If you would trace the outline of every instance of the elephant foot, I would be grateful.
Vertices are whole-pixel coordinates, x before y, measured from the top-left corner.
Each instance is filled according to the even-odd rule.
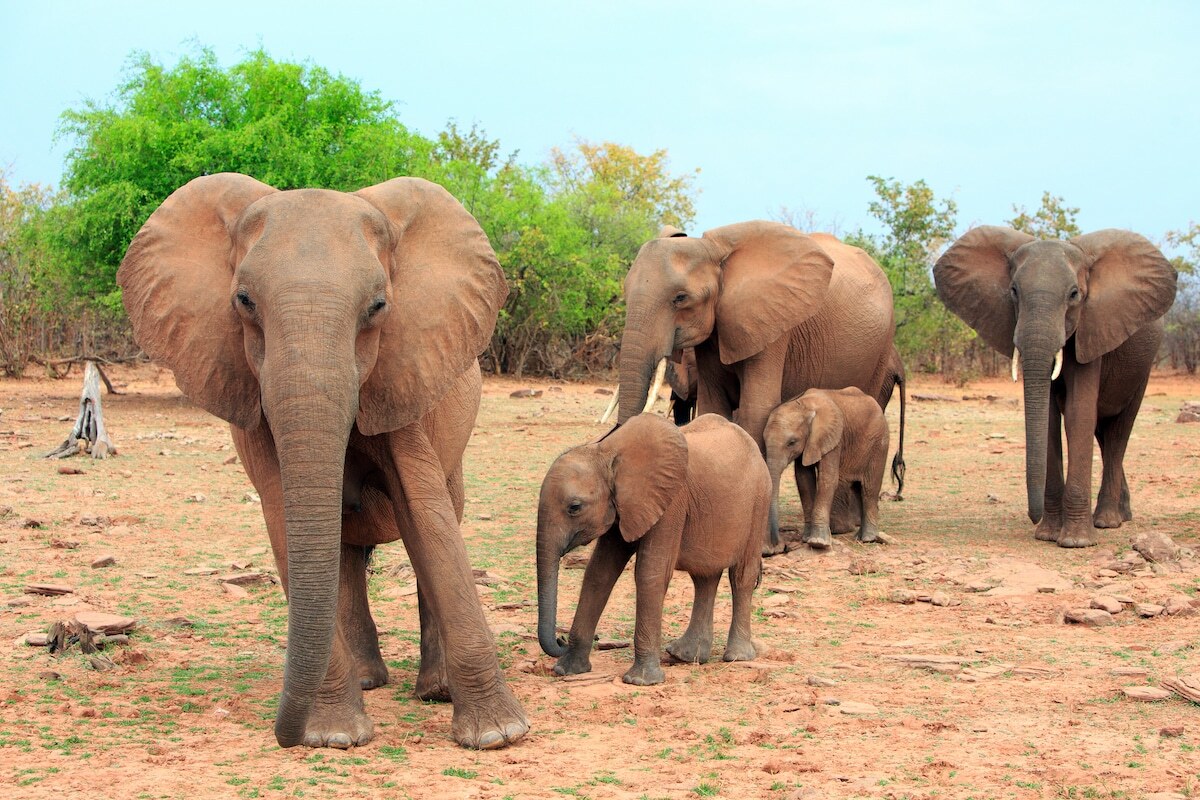
[[[497,675],[498,687],[489,697],[455,703],[452,736],[461,746],[472,749],[489,750],[502,748],[523,738],[530,728],[527,718],[520,703],[501,678]]]
[[[1118,502],[1106,501],[1102,500],[1098,505],[1093,516],[1093,523],[1094,527],[1103,529],[1118,528],[1133,515],[1125,516]]]
[[[874,526],[870,526],[864,525],[856,535],[856,540],[863,543],[876,543],[880,541],[878,528]]]
[[[373,723],[361,707],[356,708],[339,705],[324,706],[318,703],[314,707],[309,716],[303,742],[305,746],[313,748],[328,747],[338,749],[344,749],[365,744],[373,738]]]
[[[777,544],[772,545],[769,538],[764,541],[761,553],[762,557],[768,557],[786,552],[788,545],[781,531]]]
[[[827,524],[814,523],[810,526],[806,526],[805,532],[802,538],[802,542],[816,549],[829,549],[832,545],[831,526]]]
[[[627,684],[643,686],[662,684],[665,680],[665,673],[658,662],[636,662],[622,677],[623,682]]]
[[[355,659],[358,666],[359,682],[362,690],[370,690],[384,686],[390,681],[387,667],[382,658],[378,657],[370,660]]]
[[[686,634],[667,645],[666,650],[669,655],[677,661],[684,663],[707,663],[711,656],[712,646],[712,637],[703,638],[697,635]]]
[[[1062,523],[1061,518],[1057,516],[1045,515],[1035,530],[1034,538],[1040,541],[1057,542],[1062,530]]]
[[[451,698],[448,678],[443,663],[436,668],[426,668],[423,664],[418,674],[414,690],[415,697],[425,701],[449,702]]]
[[[749,637],[742,639],[735,639],[731,638],[727,643],[723,656],[724,662],[741,661],[749,661],[754,659],[757,654],[757,648]]]
[[[1067,525],[1061,532],[1057,540],[1058,546],[1066,548],[1078,548],[1095,546],[1098,542],[1094,529],[1089,522],[1081,525]]]
[[[588,654],[581,654],[568,650],[569,651],[560,657],[553,668],[554,674],[562,676],[568,675],[579,674],[590,672],[592,668]]]

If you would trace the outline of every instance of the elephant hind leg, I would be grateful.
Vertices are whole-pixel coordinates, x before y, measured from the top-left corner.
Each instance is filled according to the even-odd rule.
[[[762,569],[762,560],[758,553],[748,547],[741,560],[728,570],[733,604],[733,611],[725,649],[723,656],[724,661],[742,661],[754,659],[757,654],[757,649],[751,637],[751,618],[754,608],[754,593],[761,579]]]
[[[1140,403],[1140,395],[1139,402],[1127,406],[1118,416],[1101,420],[1097,427],[1096,436],[1101,454],[1102,464],[1101,483],[1092,524],[1098,528],[1118,528],[1124,522],[1132,519],[1128,486],[1123,466],[1124,455]]]
[[[388,684],[388,670],[380,652],[377,629],[369,609],[367,594],[366,570],[372,548],[355,545],[343,544],[340,557],[340,588],[338,598],[338,623],[343,632],[357,675],[360,686],[364,689],[373,689]]]
[[[685,633],[666,647],[667,652],[676,660],[685,663],[705,663],[710,659],[713,641],[713,615],[716,595],[720,578],[720,572],[713,576],[691,575],[694,586],[694,599],[690,621]]]

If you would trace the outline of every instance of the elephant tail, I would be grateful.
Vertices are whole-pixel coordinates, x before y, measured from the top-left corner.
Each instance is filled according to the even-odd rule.
[[[903,454],[905,427],[906,405],[906,379],[902,366],[895,376],[895,380],[900,390],[900,420],[898,449],[892,461],[891,473],[893,481],[897,487],[894,500],[898,502],[904,500],[902,495],[906,470],[906,466]]]

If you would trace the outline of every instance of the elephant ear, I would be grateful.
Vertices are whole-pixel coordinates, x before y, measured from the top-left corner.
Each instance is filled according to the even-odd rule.
[[[1012,254],[1023,245],[1034,241],[1035,237],[1004,226],[980,226],[971,230],[958,239],[938,260],[933,270],[938,296],[947,307],[971,327],[992,347],[1006,356],[1011,356],[1013,349],[1013,337],[1016,324],[1016,310],[1010,296],[1011,279],[1010,262]]]
[[[385,214],[393,224],[396,244],[391,255],[392,308],[381,330],[377,364],[361,389],[357,426],[364,435],[374,435],[402,428],[427,414],[488,344],[508,290],[501,268],[483,230],[463,206],[442,187],[418,178],[400,177],[356,192]]]
[[[1077,361],[1087,363],[1119,346],[1144,325],[1164,315],[1174,301],[1177,287],[1177,272],[1159,249],[1143,236],[1129,231],[1106,229],[1069,240],[1081,249],[1091,262],[1087,280],[1087,292],[1075,336]]]
[[[810,408],[809,435],[802,454],[802,466],[811,466],[819,461],[841,443],[844,429],[844,416],[839,406],[826,395],[805,397],[806,403]]]
[[[670,504],[680,492],[686,492],[686,477],[688,454],[686,441],[679,429],[665,418],[650,414],[640,414],[620,426],[598,444],[601,451],[613,457],[613,490],[621,535],[628,543],[638,540],[659,521]]]
[[[716,243],[722,256],[721,288],[716,321],[721,361],[728,365],[752,357],[818,311],[828,289],[834,265],[833,259],[811,238],[782,223],[755,221],[726,226],[705,232],[703,238]]]
[[[261,420],[260,390],[245,357],[241,322],[231,303],[233,272],[233,235],[244,209],[276,189],[242,174],[224,173],[196,178],[174,192],[151,215],[131,242],[116,276],[136,340],[149,356],[172,370],[178,386],[187,397],[207,411],[243,429],[255,429]]]

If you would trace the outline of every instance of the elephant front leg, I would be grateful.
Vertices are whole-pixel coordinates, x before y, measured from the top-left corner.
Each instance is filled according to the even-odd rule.
[[[617,531],[613,529],[599,538],[586,568],[582,583],[581,594],[568,639],[567,651],[558,660],[553,670],[556,675],[567,675],[591,672],[590,654],[598,622],[615,584],[635,550],[633,545],[624,541]]]
[[[1067,399],[1064,414],[1068,461],[1063,493],[1063,526],[1057,540],[1060,547],[1088,547],[1097,544],[1096,530],[1093,524],[1091,501],[1091,479],[1093,455],[1093,445],[1097,419],[1097,399],[1101,358],[1088,364],[1076,366],[1068,375]]]
[[[662,618],[665,596],[677,558],[682,526],[682,513],[677,509],[671,509],[643,539],[635,567],[636,599],[636,614],[634,644],[634,663],[621,679],[626,683],[636,685],[655,685],[665,681],[665,674],[661,666],[662,645],[661,640]],[[655,537],[656,532],[669,535]]]
[[[450,693],[454,708],[451,736],[464,747],[494,749],[515,742],[525,735],[530,727],[522,707],[505,682],[499,666],[494,642],[482,611],[444,474],[422,426],[415,424],[387,436],[395,471],[388,475],[390,496],[403,498],[397,509],[397,522],[423,594],[441,634]]]
[[[817,482],[817,471],[815,466],[804,466],[798,458],[794,463],[795,480],[802,507],[803,517],[803,529],[799,540],[801,544],[807,544],[815,532],[814,523],[814,511],[816,502]],[[792,550],[796,540],[788,541],[787,549]]]
[[[816,471],[816,492],[811,533],[805,541],[812,547],[818,549],[826,549],[832,546],[830,519],[830,511],[838,482],[840,453],[835,449],[819,462]]]

